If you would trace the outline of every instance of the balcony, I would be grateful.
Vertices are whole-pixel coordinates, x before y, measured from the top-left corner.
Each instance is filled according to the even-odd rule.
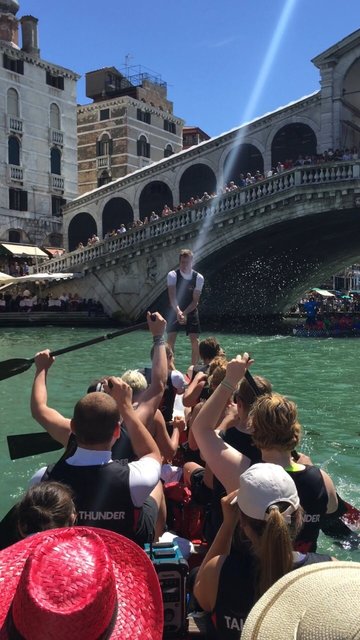
[[[9,115],[7,115],[7,124],[8,132],[13,132],[18,134],[22,134],[23,132],[23,120],[15,116]]]
[[[55,129],[50,127],[49,130],[49,139],[51,144],[54,144],[62,146],[64,141],[64,135],[63,131]]]
[[[64,191],[64,178],[58,175],[52,174],[50,174],[50,190],[62,192]]]
[[[98,156],[96,159],[96,168],[99,169],[110,169],[111,161],[111,159],[109,155],[105,155],[107,156]]]
[[[12,182],[22,183],[23,181],[23,174],[24,176],[23,168],[19,166],[15,165],[8,165],[8,180]]]

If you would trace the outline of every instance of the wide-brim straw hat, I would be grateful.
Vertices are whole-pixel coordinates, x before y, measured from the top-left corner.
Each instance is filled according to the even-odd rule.
[[[29,537],[0,552],[0,640],[15,638],[25,640],[95,640],[116,639],[161,640],[163,628],[163,609],[160,585],[153,565],[143,550],[130,540],[111,531],[88,527],[74,527],[44,531]]]
[[[327,562],[309,565],[291,572],[281,578],[265,593],[252,609],[245,623],[240,640],[360,640],[360,563],[343,561],[340,562]]]

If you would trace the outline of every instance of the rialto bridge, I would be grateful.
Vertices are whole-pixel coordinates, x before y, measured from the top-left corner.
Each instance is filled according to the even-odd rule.
[[[312,59],[320,74],[320,90],[219,136],[148,166],[75,199],[65,207],[63,218],[64,244],[70,252],[62,258],[51,260],[50,270],[81,272],[84,277],[66,285],[86,297],[100,298],[109,313],[116,313],[124,320],[135,320],[147,309],[164,301],[166,294],[166,272],[177,264],[178,249],[188,246],[194,250],[197,267],[205,274],[207,286],[202,297],[202,306],[208,316],[246,315],[253,313],[264,315],[283,311],[311,284],[315,285],[340,268],[360,258],[360,190],[358,150],[360,146],[360,29]],[[165,204],[172,208],[204,192],[220,193],[224,183],[238,182],[240,174],[259,171],[266,176],[272,167],[289,159],[295,160],[324,153],[323,164],[310,166],[302,164],[256,183],[222,195],[113,238],[104,239],[108,232],[162,210]],[[94,234],[100,237],[100,242],[84,249],[75,249],[80,242],[86,245],[88,237]],[[343,149],[345,153],[343,162],[331,162],[331,150]]]
[[[166,273],[177,264],[179,248],[187,247],[194,251],[197,267],[206,277],[206,286],[202,300],[203,315],[209,318],[226,319],[251,315],[266,316],[282,312],[301,296],[306,287],[321,281],[344,265],[354,262],[360,255],[360,160],[293,169],[253,185],[231,192],[118,236],[69,253],[46,264],[42,270],[79,272],[84,277],[57,286],[59,290],[77,291],[83,297],[100,299],[106,311],[124,321],[135,321],[147,310],[166,306]]]

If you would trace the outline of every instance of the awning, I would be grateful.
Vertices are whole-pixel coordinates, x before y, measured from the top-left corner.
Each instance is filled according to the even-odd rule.
[[[38,257],[50,259],[49,258],[48,254],[41,250],[39,247],[30,245],[24,245],[9,243],[0,243],[0,252],[4,254],[10,254],[16,257]]]
[[[327,290],[325,290],[317,288],[314,288],[309,291],[312,292],[313,292],[318,294],[324,297],[336,297],[335,295]]]
[[[55,273],[51,274],[47,273],[37,273],[24,276],[16,277],[6,276],[6,274],[1,274],[0,273],[0,291],[13,285],[31,282],[53,282],[57,281],[70,279],[75,277],[73,273]],[[1,277],[3,275],[6,277],[3,280]]]
[[[44,251],[52,257],[57,257],[62,256],[65,252],[66,250],[63,248],[47,247],[43,247]]]

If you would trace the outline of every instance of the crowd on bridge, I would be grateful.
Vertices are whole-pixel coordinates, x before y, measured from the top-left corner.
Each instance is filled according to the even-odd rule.
[[[114,228],[106,232],[103,240],[118,237],[125,233],[139,228],[150,223],[155,222],[208,202],[224,194],[251,186],[280,174],[293,168],[304,166],[315,166],[330,162],[339,162],[353,160],[358,160],[359,156],[357,147],[343,149],[329,149],[319,154],[312,154],[300,155],[295,159],[286,159],[282,161],[278,161],[273,167],[266,172],[260,169],[241,172],[236,179],[228,182],[216,191],[206,191],[201,195],[196,195],[189,197],[187,201],[181,202],[175,206],[164,205],[161,211],[152,211],[142,219],[137,219],[127,224],[121,223],[118,228]],[[77,249],[82,249],[86,246],[91,246],[100,242],[100,238],[96,234],[92,234],[85,245],[81,242],[78,244]]]
[[[291,606],[291,614],[286,620],[286,628],[295,630],[300,623],[310,629],[317,628],[323,618],[335,638],[341,624],[343,639],[349,640],[359,622],[358,595],[360,584],[360,564],[335,562],[331,556],[317,550],[320,529],[333,536],[344,510],[330,476],[299,451],[301,429],[295,403],[274,390],[270,380],[249,374],[253,361],[247,352],[229,360],[217,339],[210,336],[199,343],[200,362],[182,373],[176,369],[173,350],[165,341],[166,322],[159,313],[148,314],[150,367],[125,371],[121,377],[106,375],[90,383],[86,394],[76,403],[71,420],[47,403],[48,376],[56,378],[58,365],[47,349],[36,354],[30,414],[66,451],[56,463],[36,471],[25,494],[1,522],[0,574],[6,576],[5,585],[15,570],[22,586],[22,606],[10,608],[10,623],[18,636],[35,639],[23,630],[22,612],[32,605],[32,626],[44,620],[55,638],[57,626],[68,620],[67,640],[79,637],[72,623],[76,619],[86,631],[85,639],[131,637],[162,640],[163,604],[157,576],[142,548],[149,542],[162,544],[154,550],[171,555],[171,540],[176,541],[193,570],[192,579],[187,581],[189,615],[202,616],[208,628],[206,637],[227,640],[252,638],[251,631],[258,618],[263,620],[265,638],[279,638],[283,623],[281,616],[269,623],[262,613],[269,593],[278,596],[280,609],[294,603],[293,584],[302,607]],[[6,612],[18,597],[15,584],[7,587]],[[182,595],[173,581],[173,602]],[[121,358],[114,354],[116,369],[121,371]],[[309,587],[306,577],[311,570],[314,579]],[[342,607],[337,606],[341,581]],[[50,606],[50,592],[57,596]],[[311,640],[318,635],[304,635]]]

